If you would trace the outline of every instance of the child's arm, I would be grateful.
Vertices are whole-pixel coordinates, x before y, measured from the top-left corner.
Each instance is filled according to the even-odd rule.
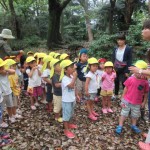
[[[61,83],[55,83],[55,87],[59,88],[60,86],[61,88]]]
[[[123,91],[123,93],[121,99],[122,100],[124,96],[127,92],[127,87],[125,87]]]
[[[71,83],[66,86],[73,89],[74,89],[76,80],[77,78],[77,72],[74,72],[73,74],[73,78]]]
[[[41,76],[42,74],[40,70],[38,69],[37,68],[38,72],[38,75]]]
[[[51,84],[52,83],[50,79],[46,77],[43,77],[43,80],[47,83]]]
[[[144,100],[142,104],[141,103],[141,108],[144,108],[148,98],[148,93],[145,93],[144,96]]]
[[[15,70],[11,69],[6,69],[4,70],[0,70],[0,74],[5,75],[10,74],[10,75],[15,73]]]
[[[85,86],[85,93],[87,97],[89,96],[89,92],[88,89],[89,83],[91,79],[92,78],[87,77],[86,79]]]
[[[33,67],[29,73],[27,73],[30,78],[33,76],[33,72],[39,67],[37,66],[35,67]]]

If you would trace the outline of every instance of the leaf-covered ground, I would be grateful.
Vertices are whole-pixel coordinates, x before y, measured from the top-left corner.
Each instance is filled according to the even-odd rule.
[[[91,121],[87,117],[87,113],[84,105],[77,104],[74,118],[73,122],[76,122],[79,128],[73,131],[77,136],[73,139],[68,139],[64,136],[63,131],[63,124],[55,121],[53,113],[49,114],[46,112],[44,104],[41,104],[39,108],[35,111],[31,111],[30,107],[29,98],[22,94],[22,109],[24,118],[16,123],[9,126],[9,128],[2,130],[9,133],[10,133],[13,140],[12,144],[2,148],[8,150],[128,150],[135,150],[139,149],[137,144],[139,140],[143,141],[145,140],[142,135],[138,135],[132,132],[130,128],[130,118],[125,122],[123,134],[119,136],[114,133],[115,129],[118,124],[118,119],[120,112],[120,107],[118,101],[113,101],[112,104],[114,112],[113,114],[109,114],[103,115],[101,111],[101,101],[97,102],[95,107],[100,116],[96,122]],[[140,122],[140,128],[143,132],[147,132],[149,124],[148,123]]]

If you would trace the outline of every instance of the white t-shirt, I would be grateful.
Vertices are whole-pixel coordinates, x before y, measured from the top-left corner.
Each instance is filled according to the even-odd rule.
[[[43,66],[40,64],[39,63],[38,68],[41,72]]]
[[[97,78],[98,88],[99,89],[101,87],[102,83],[102,74],[105,72],[102,70],[97,70],[96,72],[98,76]]]
[[[41,78],[38,74],[38,70],[36,69],[33,73],[32,77],[30,78],[29,76],[29,82],[28,86],[32,87],[36,87],[41,86]],[[28,74],[32,71],[29,69],[27,69],[26,72]]]
[[[98,75],[95,71],[95,73],[92,73],[90,70],[86,76],[85,75],[86,79],[88,77],[91,79],[89,83],[88,90],[89,93],[97,93],[98,84],[97,79]]]
[[[44,78],[50,78],[50,69],[45,69],[43,72],[41,77]],[[46,86],[46,82],[42,79],[42,84],[43,82]]]
[[[12,93],[12,91],[10,87],[10,83],[8,79],[8,76],[6,75],[0,75],[0,88],[2,92],[3,96],[4,96],[8,95]]]
[[[123,62],[123,58],[126,46],[125,45],[124,49],[119,49],[118,47],[116,54],[116,59],[122,62]]]
[[[75,89],[72,89],[67,86],[72,82],[72,78],[69,77],[65,75],[62,80],[61,87],[62,85],[62,101],[65,102],[74,102],[75,100]]]
[[[3,99],[2,92],[0,88],[0,103],[2,103]]]

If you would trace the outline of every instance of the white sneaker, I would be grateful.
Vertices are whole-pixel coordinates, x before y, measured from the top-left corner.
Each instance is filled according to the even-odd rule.
[[[13,116],[15,117],[13,118],[18,119],[22,119],[23,117],[21,115],[17,114]]]
[[[40,107],[39,103],[36,102],[34,105],[38,107],[39,105]]]
[[[16,121],[17,120],[13,117],[9,118],[9,120],[11,123],[15,123]]]
[[[22,115],[22,111],[19,109],[17,109],[16,112],[17,114]]]
[[[34,105],[32,106],[31,107],[32,110],[36,110],[36,108]]]
[[[41,103],[45,104],[49,103],[45,100],[41,101]]]

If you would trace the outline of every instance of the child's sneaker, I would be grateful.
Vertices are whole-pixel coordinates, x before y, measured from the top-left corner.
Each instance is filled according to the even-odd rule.
[[[39,106],[40,106],[38,102],[37,101],[34,105],[38,107]]]
[[[140,148],[140,149],[145,150],[150,150],[150,143],[145,143],[140,141],[138,144]]]
[[[117,134],[121,134],[122,130],[123,127],[119,125],[120,126],[117,126],[116,130],[115,130]]]
[[[61,123],[63,122],[63,120],[60,116],[59,118],[55,118],[55,120]]]
[[[23,117],[21,115],[17,114],[13,116],[15,119],[22,119]]]
[[[2,147],[7,145],[13,142],[12,141],[11,139],[10,139],[1,139],[0,142],[0,147]]]
[[[36,108],[33,104],[31,107],[32,110],[36,110]]]
[[[15,123],[16,121],[17,120],[13,117],[10,117],[9,120],[11,123]]]
[[[8,124],[4,122],[3,121],[0,125],[1,128],[7,128],[8,126]]]
[[[141,131],[137,126],[133,125],[131,125],[131,129],[136,133],[139,134],[137,133],[141,133]]]
[[[94,111],[92,111],[92,114],[97,117],[100,115]]]
[[[111,108],[107,108],[107,112],[113,113],[113,110]]]
[[[68,123],[70,124],[67,126],[71,129],[77,129],[77,125],[73,124]]]
[[[17,114],[22,115],[22,111],[18,108],[16,111]]]
[[[10,135],[9,134],[4,132],[0,132],[0,136],[2,139],[6,139],[10,137]]]
[[[97,97],[95,97],[94,102],[98,102],[99,100],[99,98]]]
[[[107,114],[107,109],[103,108],[102,109],[103,114]]]
[[[65,129],[64,133],[67,137],[71,139],[75,137],[74,133],[70,132],[72,131],[66,130]]]
[[[93,115],[93,114],[91,114],[87,117],[94,121],[98,120],[96,119],[98,118]]]

